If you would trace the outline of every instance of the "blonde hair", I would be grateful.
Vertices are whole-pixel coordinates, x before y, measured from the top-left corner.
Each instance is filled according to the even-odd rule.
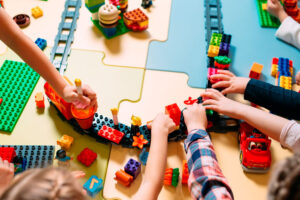
[[[33,169],[26,171],[18,176],[0,198],[0,200],[85,200],[86,198],[82,187],[74,177],[67,169],[59,168],[47,168],[43,169]]]

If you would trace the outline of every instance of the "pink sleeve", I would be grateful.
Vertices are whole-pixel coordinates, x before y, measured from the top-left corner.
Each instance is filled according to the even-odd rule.
[[[292,120],[293,121],[289,121],[283,128],[281,132],[280,138],[280,142],[282,146],[287,148],[295,152],[300,150],[300,126],[297,122]]]

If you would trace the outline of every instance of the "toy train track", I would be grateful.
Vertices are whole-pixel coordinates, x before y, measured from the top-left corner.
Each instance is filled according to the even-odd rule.
[[[81,0],[66,0],[65,4],[65,8],[63,12],[61,17],[61,21],[58,28],[58,32],[55,39],[54,46],[52,49],[50,56],[50,60],[54,65],[62,76],[67,67],[67,60],[70,53],[71,44],[72,44],[74,37],[74,32],[76,29],[77,24],[77,20],[79,16],[79,10],[82,4]],[[63,31],[69,33],[67,34],[63,33]],[[74,11],[71,9],[75,9]]]

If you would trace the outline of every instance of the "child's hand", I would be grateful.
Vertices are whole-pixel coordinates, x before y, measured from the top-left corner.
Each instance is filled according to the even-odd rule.
[[[300,71],[298,71],[296,75],[296,84],[299,85],[300,85]]]
[[[288,17],[288,16],[284,9],[279,0],[268,0],[267,4],[268,12],[272,15],[278,18],[281,22],[287,17]]]
[[[239,119],[240,117],[241,109],[244,105],[242,104],[227,98],[221,93],[218,91],[214,89],[208,89],[203,93],[202,92],[201,96],[208,100],[204,100],[203,105],[205,105],[205,109],[210,109],[223,114],[229,116],[233,118]]]
[[[189,105],[183,112],[185,124],[186,124],[188,131],[189,134],[191,130],[198,129],[206,130],[207,124],[207,120],[205,108],[200,104],[194,103],[193,105]]]
[[[152,123],[151,134],[153,134],[154,137],[156,134],[159,138],[163,133],[163,135],[168,136],[169,133],[173,132],[176,128],[176,126],[172,119],[167,115],[162,113],[159,113],[153,121]]]
[[[237,93],[244,94],[246,87],[250,79],[251,78],[237,77],[234,74],[227,70],[218,70],[218,74],[213,75],[209,78],[214,79],[218,79],[222,80],[212,85],[213,88],[226,88],[222,90],[222,94],[235,93]]]
[[[6,189],[8,187],[14,176],[14,166],[13,164],[8,162],[6,159],[4,162],[0,156],[0,197],[2,194]]]
[[[97,98],[96,94],[88,85],[82,84],[82,87],[83,95],[80,95],[78,94],[75,86],[72,86],[68,85],[64,88],[63,93],[63,99],[64,99],[68,102],[70,102],[74,104],[76,108],[80,109],[84,109],[89,108],[94,106],[97,111],[98,104],[97,106]]]

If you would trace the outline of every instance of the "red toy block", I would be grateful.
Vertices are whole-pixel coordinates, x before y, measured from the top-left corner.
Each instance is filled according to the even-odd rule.
[[[0,98],[0,106],[2,104],[3,100],[4,99]]]
[[[187,160],[183,160],[182,176],[182,184],[187,184],[188,183],[189,173],[188,169]]]
[[[112,128],[105,125],[104,124],[100,130],[99,129],[98,135],[118,144],[119,144],[123,137],[124,137],[124,133]]]
[[[263,68],[263,65],[257,63],[253,63],[252,67],[250,71],[249,78],[251,78],[259,80],[260,78],[261,73]]]
[[[172,168],[168,168],[165,170],[164,179],[164,185],[170,186],[172,184],[172,180],[173,170]]]
[[[82,163],[83,164],[88,167],[96,160],[97,156],[97,154],[93,151],[88,148],[85,148],[77,157],[78,161]]]
[[[45,108],[44,97],[43,93],[42,92],[38,92],[35,96],[35,100],[37,108]]]
[[[133,181],[133,176],[132,176],[128,174],[124,171],[122,170],[117,171],[115,174],[115,178],[113,178],[119,182],[117,183],[119,183],[127,187],[129,187]]]
[[[181,115],[181,111],[176,103],[169,105],[165,107],[165,114],[168,114],[170,118],[174,121],[175,125],[179,127],[180,123]]]
[[[15,149],[12,147],[0,147],[0,156],[4,162],[5,159],[6,160],[10,163],[11,163],[16,155]]]
[[[209,80],[211,84],[218,83],[216,82],[221,81],[219,79],[215,80],[217,79],[212,80],[210,77],[213,75],[218,74],[218,69],[216,68],[208,68],[208,80]]]
[[[216,68],[221,69],[228,69],[230,65],[231,64],[221,64],[215,61],[214,64]]]
[[[274,64],[278,65],[278,63],[279,59],[275,57],[272,59],[272,64]]]

